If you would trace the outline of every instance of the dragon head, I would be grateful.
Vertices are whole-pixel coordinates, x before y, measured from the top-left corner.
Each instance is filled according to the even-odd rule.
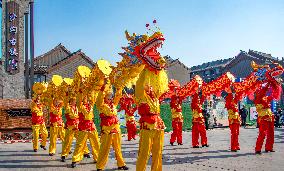
[[[128,57],[131,63],[133,64],[140,63],[145,65],[145,67],[153,71],[159,71],[165,68],[166,64],[166,60],[162,57],[158,51],[159,48],[162,47],[163,43],[165,39],[163,35],[160,31],[156,31],[151,35],[143,34],[145,35],[136,35],[134,32],[131,36],[126,30],[125,33],[126,37],[129,42],[129,46],[121,48],[125,50],[125,52],[119,54],[123,56],[124,57]]]
[[[281,84],[281,77],[284,71],[283,67],[280,64],[276,63],[272,63],[275,65],[272,68],[268,65],[258,65],[253,61],[252,60],[251,65],[254,70],[255,74],[258,78],[259,79],[265,82],[267,82],[271,84],[277,85]]]

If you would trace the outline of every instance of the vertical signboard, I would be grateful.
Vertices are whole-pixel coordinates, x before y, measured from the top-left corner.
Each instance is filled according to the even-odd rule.
[[[14,1],[9,1],[8,3],[7,1],[6,12],[6,47],[7,45],[6,52],[6,71],[10,74],[15,74],[19,72],[19,67],[18,63],[20,58],[19,55],[19,4],[18,4]]]

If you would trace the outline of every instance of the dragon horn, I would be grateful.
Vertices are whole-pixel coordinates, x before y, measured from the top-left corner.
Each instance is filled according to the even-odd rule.
[[[127,30],[126,29],[125,34],[128,41],[129,41],[133,39],[134,38],[130,36]]]
[[[261,67],[253,61],[251,63],[251,68],[252,66],[253,70],[256,70]]]

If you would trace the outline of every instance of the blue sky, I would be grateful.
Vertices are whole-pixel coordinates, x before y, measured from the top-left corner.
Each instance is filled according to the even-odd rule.
[[[123,51],[119,48],[128,44],[123,34],[126,29],[130,32],[142,33],[146,33],[145,23],[151,23],[153,19],[157,19],[158,24],[165,36],[166,40],[161,51],[162,55],[170,55],[173,59],[178,58],[188,66],[196,65],[213,60],[232,57],[237,55],[240,50],[247,50],[251,49],[273,54],[273,56],[280,57],[284,56],[284,1],[279,0],[174,0],[76,0],[35,0],[35,54],[39,55],[49,50],[58,44],[63,43],[66,47],[72,51],[80,49],[93,59],[96,60],[102,58],[112,61],[112,63],[121,59],[117,53]]]

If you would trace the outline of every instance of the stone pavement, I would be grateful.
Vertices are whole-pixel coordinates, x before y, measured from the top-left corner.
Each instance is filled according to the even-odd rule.
[[[284,128],[279,128],[275,130],[275,153],[264,153],[261,155],[254,155],[254,149],[255,141],[257,136],[258,130],[254,128],[240,129],[240,139],[241,151],[236,153],[228,151],[230,143],[229,128],[224,129],[216,129],[208,131],[208,138],[210,147],[206,148],[196,149],[191,148],[191,132],[184,132],[184,146],[169,146],[169,140],[170,134],[165,134],[165,142],[163,156],[163,171],[176,171],[223,170],[249,170],[266,171],[270,170],[277,171],[284,170]],[[44,151],[40,150],[36,153],[32,151],[32,143],[1,144],[0,145],[0,170],[73,170],[70,167],[71,161],[71,156],[69,156],[67,162],[65,163],[60,162],[60,158],[61,144],[58,144],[57,156],[48,156],[48,151]],[[124,136],[123,138],[122,147],[123,155],[130,170],[135,170],[136,159],[138,148],[138,140],[128,142]],[[96,170],[95,164],[92,163],[92,159],[84,159],[74,170]],[[114,157],[114,153],[111,149],[110,157],[107,165],[106,170],[115,170],[116,164]],[[147,170],[150,170],[150,162],[149,162]]]

